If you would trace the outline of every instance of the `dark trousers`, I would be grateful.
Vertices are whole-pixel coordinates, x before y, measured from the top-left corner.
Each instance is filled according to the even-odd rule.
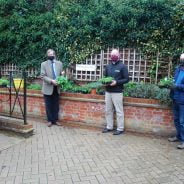
[[[184,142],[184,104],[180,104],[174,101],[173,108],[174,117],[174,121],[176,129],[177,135],[176,135],[178,139],[182,142]]]
[[[59,95],[57,89],[57,87],[54,87],[53,94],[51,95],[44,95],[46,109],[46,113],[48,122],[52,122],[53,124],[57,122],[58,121],[59,105]]]

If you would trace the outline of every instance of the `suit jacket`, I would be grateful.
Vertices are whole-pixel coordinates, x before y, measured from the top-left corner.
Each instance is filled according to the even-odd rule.
[[[53,81],[53,75],[51,66],[51,62],[52,61],[48,60],[44,62],[42,62],[41,67],[41,77],[43,81],[42,89],[42,93],[46,95],[52,95],[54,87],[54,86],[51,82],[52,79]],[[56,76],[57,77],[61,75],[62,75],[62,63],[60,61],[54,60],[55,64],[55,68]],[[58,85],[57,90],[58,88],[58,93],[60,93],[60,89]]]

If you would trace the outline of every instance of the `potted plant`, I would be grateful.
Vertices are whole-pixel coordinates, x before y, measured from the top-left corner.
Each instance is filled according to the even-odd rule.
[[[91,88],[91,93],[92,95],[96,95],[97,91],[96,93],[96,88]]]
[[[104,77],[102,78],[98,81],[105,85],[107,85],[111,84],[114,79],[113,77]]]
[[[86,85],[92,90],[90,90],[91,94],[95,95],[96,93],[97,95],[97,88],[101,87],[102,85],[102,83],[98,81],[96,82],[92,82]]]
[[[174,82],[174,79],[173,78],[169,78],[165,77],[166,78],[161,79],[159,83],[158,84],[159,87],[162,88],[171,88],[169,87],[173,86]]]
[[[59,76],[59,78],[58,76],[56,80],[58,85],[62,88],[68,83],[68,79],[67,78],[63,76]]]

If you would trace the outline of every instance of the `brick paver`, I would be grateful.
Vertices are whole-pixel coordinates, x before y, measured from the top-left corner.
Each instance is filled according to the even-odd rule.
[[[24,138],[16,136],[14,135],[16,134],[8,132],[1,130],[0,131],[0,151],[1,151],[10,147],[13,145],[20,143],[23,139],[24,141]]]
[[[0,152],[0,184],[74,184],[146,184],[184,184],[184,150],[176,150],[176,143],[170,143],[164,138],[159,139],[157,138],[140,136],[128,133],[118,136],[114,136],[111,134],[103,134],[98,131],[94,131],[65,127],[60,127],[54,126],[49,128],[43,123],[34,123],[36,131],[35,135],[7,149]]]

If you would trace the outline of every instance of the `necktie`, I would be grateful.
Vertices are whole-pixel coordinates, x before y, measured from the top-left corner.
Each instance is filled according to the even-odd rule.
[[[54,81],[56,78],[56,76],[54,68],[54,62],[53,60],[51,64],[52,68],[52,73]]]

